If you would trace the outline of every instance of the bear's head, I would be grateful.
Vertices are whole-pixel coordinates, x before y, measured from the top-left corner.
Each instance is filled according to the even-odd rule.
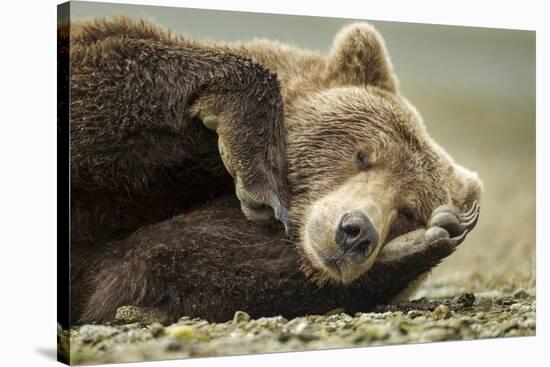
[[[286,114],[289,183],[291,194],[291,213],[299,238],[299,248],[306,272],[319,282],[334,281],[347,284],[356,279],[371,267],[383,245],[397,236],[425,226],[432,211],[440,205],[450,203],[461,209],[480,197],[482,185],[477,175],[455,163],[449,155],[429,137],[420,116],[412,105],[399,94],[397,82],[383,40],[374,28],[366,24],[354,24],[343,29],[337,36],[327,62],[324,78],[324,87],[305,95],[290,106]]]

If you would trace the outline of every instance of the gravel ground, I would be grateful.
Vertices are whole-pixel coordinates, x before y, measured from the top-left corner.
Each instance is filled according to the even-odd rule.
[[[380,307],[373,312],[350,315],[337,309],[326,315],[311,315],[288,320],[282,317],[252,319],[243,311],[237,311],[233,320],[223,323],[209,323],[203,320],[183,317],[176,323],[164,326],[154,320],[156,315],[131,307],[121,308],[118,313],[119,320],[109,325],[84,325],[60,332],[63,348],[67,351],[67,337],[71,342],[71,364],[91,364],[109,362],[121,362],[274,352],[279,352],[426,342],[535,335],[536,328],[535,317],[536,308],[534,282],[527,288],[513,288],[514,284],[500,281],[500,286],[488,291],[473,293],[459,293],[460,288],[432,282],[425,292],[436,294],[448,294],[444,297],[424,297],[405,303]],[[475,284],[475,279],[469,279],[470,284]]]

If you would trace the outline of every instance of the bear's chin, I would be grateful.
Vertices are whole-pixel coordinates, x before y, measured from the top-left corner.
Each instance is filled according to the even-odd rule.
[[[365,264],[357,264],[353,263],[350,259],[342,259],[336,263],[323,263],[323,269],[324,273],[329,277],[331,282],[341,284],[350,284],[359,278],[363,275],[368,272],[374,262],[374,255],[372,255]]]
[[[321,246],[317,244],[306,234],[303,239],[303,244],[302,249],[306,259],[306,272],[311,274],[313,279],[320,283],[349,284],[355,281],[367,272],[373,265],[378,255],[378,248],[375,248],[365,261],[358,263],[354,262],[352,258],[342,255],[341,253],[333,254],[330,250],[337,246]]]

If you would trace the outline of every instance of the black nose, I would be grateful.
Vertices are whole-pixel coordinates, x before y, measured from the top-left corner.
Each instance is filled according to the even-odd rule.
[[[359,263],[365,260],[371,253],[378,242],[379,236],[376,229],[366,214],[359,210],[353,210],[342,215],[336,231],[335,241],[343,250],[346,256],[351,257],[355,262]]]

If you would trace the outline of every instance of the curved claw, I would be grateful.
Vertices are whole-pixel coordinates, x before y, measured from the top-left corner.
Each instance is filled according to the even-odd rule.
[[[475,201],[471,209],[466,213],[461,214],[459,218],[462,222],[468,222],[472,220],[474,218],[478,216],[480,207]]]
[[[464,228],[469,229],[473,228],[477,223],[479,216],[479,212],[475,212],[477,213],[471,218],[470,217],[468,222],[462,224]]]
[[[476,200],[472,205],[465,213],[460,214],[456,208],[450,205],[442,205],[434,211],[428,223],[428,228],[441,228],[448,232],[452,236],[450,239],[455,247],[463,242],[467,235],[477,224],[479,218],[480,206]]]
[[[468,213],[460,218],[465,229],[471,229],[475,227],[479,218],[480,210],[480,205],[475,201],[472,206]]]
[[[274,211],[275,217],[278,220],[283,224],[285,228],[285,232],[288,234],[291,228],[291,223],[290,216],[286,208],[282,205],[278,195],[274,194],[271,199],[271,203],[270,204]]]
[[[478,205],[477,201],[474,201],[472,205],[468,211],[464,213],[461,214],[461,217],[469,217],[473,215],[479,208],[479,203]]]
[[[462,222],[462,223],[469,222],[477,216],[477,212],[476,212],[468,216],[466,216],[462,215],[457,218]]]
[[[461,244],[465,239],[470,230],[466,229],[461,235],[454,237],[450,239],[455,247]]]

